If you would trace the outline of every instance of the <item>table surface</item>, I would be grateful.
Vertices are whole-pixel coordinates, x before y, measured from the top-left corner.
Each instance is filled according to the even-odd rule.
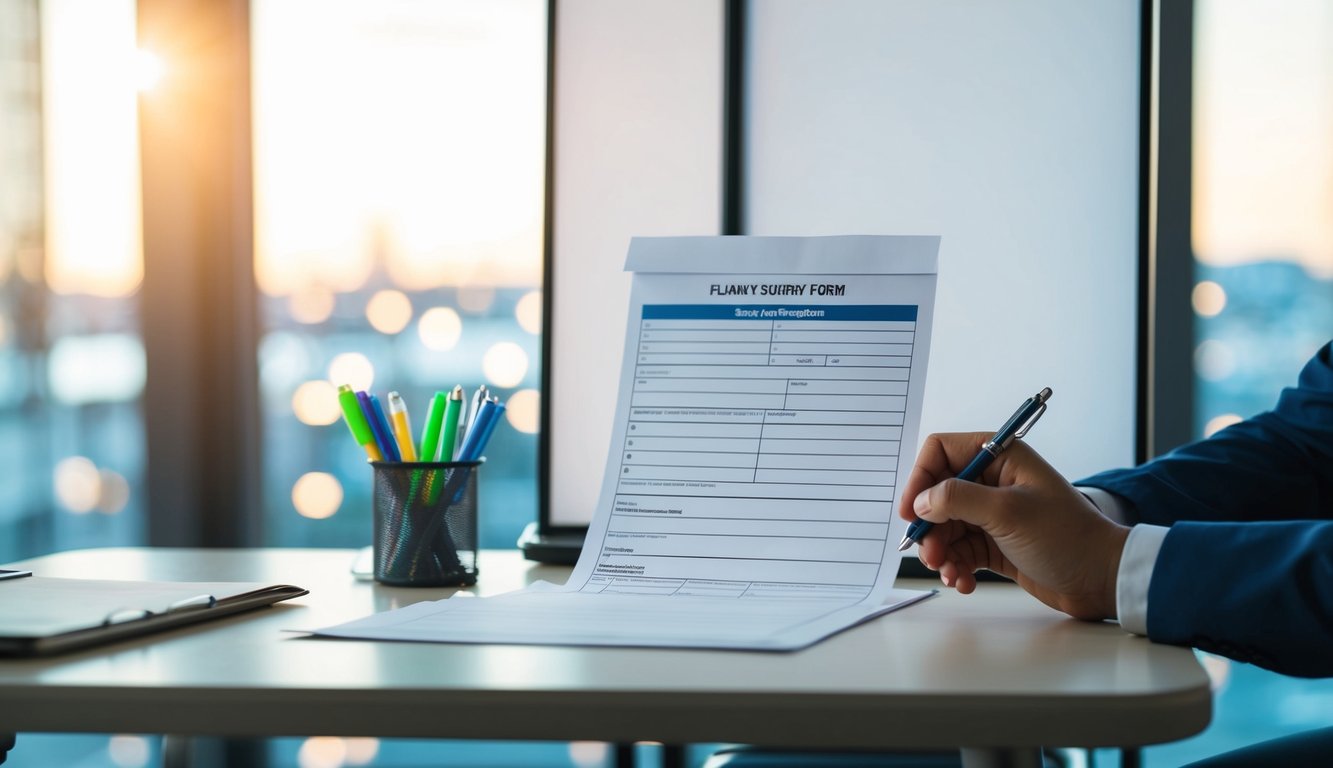
[[[46,659],[0,661],[0,729],[23,731],[124,732],[262,736],[323,734],[388,737],[749,743],[785,747],[914,748],[1072,746],[1133,746],[1181,739],[1203,730],[1212,713],[1208,679],[1190,649],[1153,644],[1110,623],[1078,622],[1042,605],[1011,584],[983,583],[971,597],[948,592],[792,653],[409,643],[316,639],[296,633],[451,594],[455,590],[395,588],[354,580],[349,571],[353,550],[277,549],[229,550],[110,548],[65,552],[17,563],[43,576],[165,580],[237,580],[295,584],[311,590],[306,596],[238,616]],[[514,551],[482,552],[479,585],[461,591],[482,595],[507,591],[539,579],[562,582],[569,569],[531,564]],[[930,589],[931,583],[902,580],[899,586]]]

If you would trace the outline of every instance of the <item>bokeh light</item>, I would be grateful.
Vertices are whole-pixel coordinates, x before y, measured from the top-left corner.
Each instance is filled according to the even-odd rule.
[[[104,469],[99,471],[99,478],[98,499],[95,506],[97,512],[108,515],[115,515],[124,509],[128,503],[131,491],[129,482],[123,475],[111,470]]]
[[[149,743],[144,737],[132,735],[115,735],[108,740],[107,751],[111,762],[120,768],[140,768],[148,764],[151,754]]]
[[[337,388],[329,382],[322,380],[313,380],[302,383],[295,391],[292,398],[292,408],[296,417],[301,423],[313,426],[325,426],[335,422],[341,417],[341,410],[337,398]]]
[[[521,328],[528,333],[538,336],[542,329],[542,292],[538,290],[533,290],[524,295],[518,302],[515,308],[515,317]]]
[[[328,371],[329,381],[335,385],[348,384],[355,390],[369,391],[374,380],[374,367],[364,355],[359,353],[343,353],[334,357],[329,366]]]
[[[333,475],[322,472],[310,472],[301,476],[294,485],[292,491],[292,503],[298,514],[309,519],[327,519],[336,513],[343,500],[344,495],[341,483]]]
[[[488,382],[499,388],[511,388],[517,386],[523,379],[527,372],[529,363],[527,354],[520,346],[512,342],[498,342],[489,348],[483,356],[482,367]]]
[[[1244,419],[1239,415],[1232,413],[1228,413],[1211,418],[1206,424],[1204,430],[1204,437],[1208,437],[1219,431],[1239,422]]]
[[[437,351],[447,351],[453,349],[460,340],[462,332],[462,321],[457,312],[449,307],[435,307],[423,313],[418,323],[418,334],[423,344],[429,349]]]
[[[1219,381],[1232,375],[1235,368],[1235,357],[1230,347],[1218,340],[1206,340],[1199,344],[1195,351],[1195,367],[1199,376],[1211,381]]]
[[[527,434],[534,434],[539,430],[540,407],[540,393],[534,389],[524,389],[516,392],[506,400],[505,416],[512,427],[519,432]]]
[[[63,458],[54,468],[54,494],[59,503],[68,510],[77,514],[91,512],[96,506],[100,497],[101,476],[98,469],[92,460],[81,456]]]
[[[1227,295],[1222,286],[1213,281],[1201,281],[1193,288],[1191,298],[1193,309],[1200,317],[1213,317],[1221,313],[1227,302]]]
[[[336,737],[318,736],[305,739],[298,751],[297,760],[299,768],[341,768],[345,763],[347,755],[346,745],[343,739]]]
[[[583,742],[571,742],[568,746],[569,756],[574,765],[580,768],[595,768],[606,764],[609,753],[609,748],[607,744],[600,742]]]
[[[301,324],[312,325],[321,323],[329,319],[335,308],[335,294],[326,288],[315,286],[306,286],[294,292],[288,298],[288,311],[292,318]]]
[[[375,330],[387,335],[393,335],[402,331],[411,321],[413,310],[410,299],[401,291],[393,290],[382,290],[375,293],[367,303],[366,316],[369,323]]]
[[[352,766],[365,765],[373,761],[378,753],[380,743],[378,739],[363,737],[344,738],[347,764]]]

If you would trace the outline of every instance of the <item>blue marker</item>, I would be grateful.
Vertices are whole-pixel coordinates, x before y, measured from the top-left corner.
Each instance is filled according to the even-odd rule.
[[[370,423],[387,461],[392,462],[401,462],[401,456],[381,403],[375,395],[371,394],[367,396],[374,416]]]

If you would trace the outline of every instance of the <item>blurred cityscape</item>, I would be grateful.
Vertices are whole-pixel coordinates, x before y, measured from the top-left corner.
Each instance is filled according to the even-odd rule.
[[[1293,386],[1302,367],[1319,348],[1333,339],[1333,279],[1320,279],[1294,260],[1277,257],[1234,266],[1197,265],[1194,298],[1196,316],[1195,337],[1195,432],[1200,438],[1227,424],[1272,408],[1282,388]]]

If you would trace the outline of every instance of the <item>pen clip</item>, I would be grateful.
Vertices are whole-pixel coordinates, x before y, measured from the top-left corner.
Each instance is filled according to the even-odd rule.
[[[123,608],[109,612],[105,617],[103,621],[103,626],[110,626],[127,622],[148,619],[154,615],[152,611],[146,609],[132,608]]]
[[[1014,434],[1013,439],[1019,439],[1023,438],[1040,417],[1047,409],[1046,403],[1042,403],[1038,409],[1034,412]]]
[[[176,613],[187,610],[212,608],[216,603],[216,598],[210,594],[201,594],[194,596],[182,599],[172,603],[167,607],[166,613]]]

